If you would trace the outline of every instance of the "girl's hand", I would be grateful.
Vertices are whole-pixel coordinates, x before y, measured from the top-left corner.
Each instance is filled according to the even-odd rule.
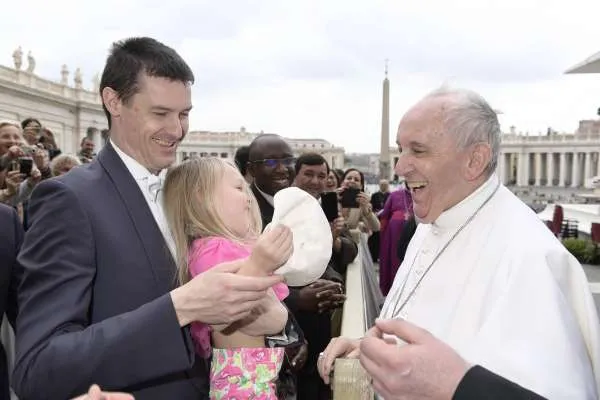
[[[250,259],[251,263],[258,269],[266,273],[270,273],[276,270],[288,260],[293,251],[293,236],[291,231],[287,226],[279,225],[266,231],[261,235],[254,246]]]

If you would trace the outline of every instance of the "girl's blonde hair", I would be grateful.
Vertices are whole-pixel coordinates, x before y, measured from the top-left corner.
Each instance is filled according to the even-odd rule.
[[[170,169],[167,174],[163,189],[163,195],[165,215],[173,236],[175,244],[179,284],[184,284],[190,280],[188,260],[188,253],[194,240],[201,237],[222,237],[239,243],[246,244],[256,239],[262,231],[262,222],[258,204],[249,186],[233,164],[223,159],[209,157],[192,159]],[[247,235],[242,236],[234,232],[227,226],[218,214],[216,204],[224,199],[217,198],[217,189],[225,174],[228,169],[235,171],[239,176],[249,197],[250,205],[250,225]]]

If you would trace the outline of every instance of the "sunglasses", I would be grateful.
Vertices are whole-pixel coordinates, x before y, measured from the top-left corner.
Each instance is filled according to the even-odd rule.
[[[261,164],[269,168],[274,168],[278,166],[280,164],[287,168],[294,166],[297,160],[293,157],[288,157],[290,158],[274,159],[265,159],[253,161],[253,163],[260,164]]]

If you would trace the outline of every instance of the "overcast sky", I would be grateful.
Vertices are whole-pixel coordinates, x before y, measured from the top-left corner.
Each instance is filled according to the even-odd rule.
[[[401,117],[408,107],[429,91],[446,82],[478,91],[496,108],[502,111],[501,121],[505,131],[513,124],[521,131],[542,132],[549,126],[560,131],[574,131],[580,119],[595,118],[600,104],[600,75],[564,75],[565,70],[600,50],[600,0],[423,0],[419,1],[377,0],[218,0],[158,0],[46,1],[23,0],[4,2],[0,46],[0,64],[12,66],[12,51],[21,44],[25,54],[31,49],[37,61],[36,73],[59,81],[61,64],[66,63],[71,71],[81,66],[85,83],[90,89],[93,75],[101,71],[111,42],[133,35],[152,36],[175,48],[189,62],[196,76],[192,130],[236,131],[243,125],[250,131],[274,132],[290,137],[326,139],[348,151],[375,152],[379,147],[384,60],[388,57],[391,86],[391,143],[395,142],[395,131]]]

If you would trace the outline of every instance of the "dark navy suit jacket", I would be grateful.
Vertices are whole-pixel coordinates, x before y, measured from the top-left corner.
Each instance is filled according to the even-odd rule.
[[[5,313],[8,320],[14,328],[17,311],[17,292],[20,273],[20,270],[16,262],[18,252],[23,239],[23,230],[22,225],[14,209],[4,204],[0,204],[0,321]],[[10,394],[8,375],[8,366],[5,349],[0,342],[0,399],[10,399]]]
[[[453,397],[453,400],[502,400],[506,399],[517,400],[546,400],[545,398],[499,376],[480,366],[476,365],[469,370],[460,383]]]
[[[85,392],[92,383],[97,383],[105,390],[119,390],[134,393],[136,400],[155,399],[195,400],[208,398],[208,375],[205,363],[196,359],[188,330],[180,328],[169,292],[176,284],[175,263],[138,185],[112,146],[108,143],[92,163],[74,169],[64,176],[44,181],[35,188],[30,201],[30,223],[18,260],[24,271],[19,296],[19,315],[17,321],[17,351],[13,385],[21,400],[39,399],[64,400]]]

